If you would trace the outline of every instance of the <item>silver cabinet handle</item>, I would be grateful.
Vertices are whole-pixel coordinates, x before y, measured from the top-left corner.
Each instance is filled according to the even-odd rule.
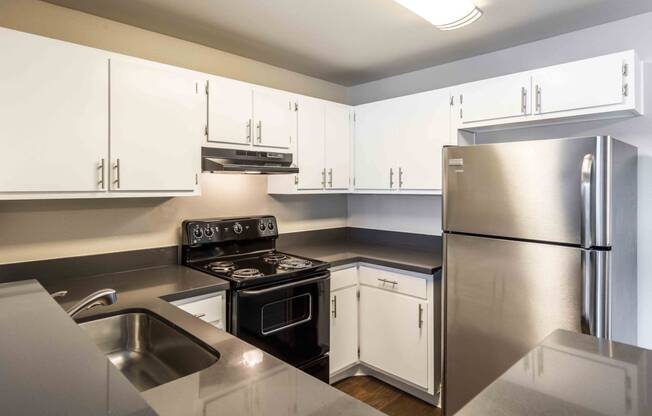
[[[592,227],[593,221],[593,202],[592,188],[593,176],[593,154],[586,154],[583,159],[581,167],[580,184],[581,207],[580,230],[581,246],[586,249],[593,247],[593,232]]]
[[[521,109],[523,114],[527,114],[527,91],[526,87],[522,87],[521,94]]]
[[[256,127],[257,129],[257,142],[260,143],[262,142],[262,121],[259,120]]]
[[[329,177],[328,184],[331,189],[333,186],[333,170],[334,169],[330,168],[328,173]]]
[[[399,176],[399,188],[402,188],[403,184],[403,171],[401,167],[400,166],[398,170]]]
[[[324,168],[321,173],[322,175],[322,180],[321,184],[324,189],[326,186],[326,169]]]
[[[206,316],[206,313],[200,313],[199,314],[195,314],[193,315],[197,318],[202,318]]]
[[[113,181],[116,186],[116,188],[120,188],[120,158],[116,159],[116,162],[113,167],[114,168],[116,172],[114,181]]]
[[[334,295],[332,301],[332,305],[333,309],[332,312],[332,316],[333,318],[337,318],[337,299],[336,295]]]
[[[540,85],[536,85],[536,95],[535,99],[536,111],[541,114],[542,108],[541,100],[542,96],[542,90]]]
[[[105,160],[103,157],[98,165],[98,169],[100,173],[98,184],[102,190],[104,189],[105,185]]]
[[[394,286],[398,285],[398,282],[396,281],[392,281],[382,278],[378,278],[377,280],[384,284],[390,284]]]
[[[393,168],[390,168],[390,189],[393,188],[393,174],[394,176]]]
[[[251,143],[252,133],[252,119],[249,119],[247,123],[246,122],[247,136],[246,134],[247,143]]]
[[[423,312],[423,308],[421,304],[419,304],[418,307],[418,328],[421,329],[423,324],[423,317],[422,319]]]

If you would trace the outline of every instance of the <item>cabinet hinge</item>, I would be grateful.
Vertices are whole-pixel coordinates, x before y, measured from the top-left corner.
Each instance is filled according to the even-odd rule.
[[[198,174],[195,174],[195,184],[198,185]]]
[[[208,97],[209,93],[209,81],[207,80],[205,84],[205,93]]]
[[[623,96],[626,97],[628,96],[628,85],[627,83],[623,85]]]
[[[624,76],[628,76],[628,65],[627,63],[623,63],[622,71],[622,75]]]
[[[206,124],[204,130],[204,134],[207,138],[209,134],[208,128],[208,124]]]
[[[295,102],[294,107],[294,111],[297,112],[299,107],[298,104],[298,102]]]
[[[453,106],[454,104],[454,96],[451,96],[450,99],[450,106]]]

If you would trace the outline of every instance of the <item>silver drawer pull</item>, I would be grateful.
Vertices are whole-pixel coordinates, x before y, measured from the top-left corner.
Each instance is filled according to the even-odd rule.
[[[206,314],[205,313],[201,313],[199,314],[195,314],[193,315],[197,318],[202,318],[206,316]]]
[[[398,283],[397,281],[393,281],[381,278],[376,279],[384,284],[385,283],[393,285],[393,286],[398,285]]]

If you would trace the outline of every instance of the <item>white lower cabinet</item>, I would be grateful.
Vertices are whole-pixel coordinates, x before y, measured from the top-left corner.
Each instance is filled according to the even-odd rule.
[[[364,372],[365,368],[380,372],[408,387],[415,391],[434,396],[439,361],[436,335],[435,308],[439,305],[434,295],[433,276],[363,265],[332,272],[331,287],[331,339],[330,370],[331,376],[340,376],[358,368]]]
[[[427,311],[428,303],[423,300],[396,293],[383,289],[364,286],[360,286],[360,361],[424,388],[428,388],[428,340],[426,328],[429,324],[427,317]]]
[[[357,267],[331,272],[331,311],[330,328],[331,332],[330,355],[330,373],[334,373],[353,365],[358,362],[358,307],[357,294],[358,290],[357,277]]]

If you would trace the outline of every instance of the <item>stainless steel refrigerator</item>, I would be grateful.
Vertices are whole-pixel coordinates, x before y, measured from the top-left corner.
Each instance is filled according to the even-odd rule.
[[[451,147],[444,148],[443,222],[444,236],[444,366],[443,407],[446,415],[452,415],[547,335],[559,328],[592,334],[634,344],[637,336],[637,148],[612,138],[604,136]]]

